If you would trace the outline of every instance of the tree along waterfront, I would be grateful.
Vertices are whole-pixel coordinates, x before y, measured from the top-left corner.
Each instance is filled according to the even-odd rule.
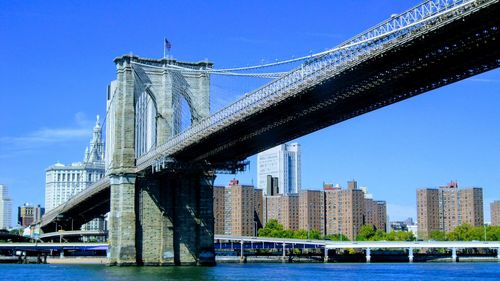
[[[320,231],[315,229],[309,231],[305,230],[285,230],[283,225],[279,224],[277,220],[273,219],[268,222],[265,227],[260,229],[258,233],[259,237],[287,238],[298,239],[328,240],[337,241],[350,241],[344,234],[336,234],[322,235]],[[358,241],[376,241],[380,240],[393,241],[412,241],[416,239],[412,232],[396,231],[388,233],[384,231],[375,229],[373,225],[363,225],[356,239]]]
[[[464,224],[459,226],[458,226],[452,231],[448,233],[438,230],[432,231],[430,235],[430,239],[438,241],[496,241],[500,241],[500,226],[482,226],[474,227],[468,224]]]
[[[448,233],[441,231],[432,231],[429,239],[439,241],[500,241],[500,226],[484,226],[474,227],[468,224],[464,224],[457,227],[452,231]],[[344,234],[336,234],[322,235],[320,231],[315,229],[310,231],[304,230],[286,230],[278,221],[273,219],[268,222],[265,227],[260,229],[258,233],[259,237],[287,238],[298,239],[333,240],[334,241],[350,241]],[[372,225],[363,225],[360,229],[359,233],[356,237],[355,241],[415,241],[416,237],[412,232],[402,231],[393,231],[388,233],[382,230],[376,228]]]

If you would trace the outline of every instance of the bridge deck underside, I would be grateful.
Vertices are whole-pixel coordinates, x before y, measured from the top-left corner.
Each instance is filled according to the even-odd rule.
[[[110,209],[110,190],[109,185],[98,192],[93,194],[90,196],[85,198],[81,201],[77,202],[66,210],[62,212],[55,218],[49,221],[41,226],[44,232],[51,232],[61,230],[76,230],[80,229],[82,225],[90,221],[95,218],[105,215]]]
[[[415,39],[392,48],[388,51],[377,55],[297,95],[284,100],[224,129],[217,132],[173,155],[178,160],[189,161],[208,160],[212,162],[222,162],[232,160],[240,160],[278,144],[282,143],[354,117],[451,83],[498,67],[500,62],[498,33],[500,6],[497,1],[489,8],[465,17],[461,20],[446,24]]]

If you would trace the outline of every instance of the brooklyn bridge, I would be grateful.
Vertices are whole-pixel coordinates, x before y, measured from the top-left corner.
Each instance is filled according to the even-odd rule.
[[[154,59],[126,55],[115,58],[117,78],[108,85],[106,123],[106,176],[64,204],[48,212],[37,225],[47,234],[62,228],[70,230],[109,212],[109,264],[117,265],[215,264],[214,244],[213,185],[215,174],[222,171],[233,173],[243,169],[247,157],[271,147],[363,114],[498,67],[500,63],[499,25],[500,5],[498,0],[431,0],[396,15],[331,49],[291,60],[240,68],[218,69],[210,62],[182,62],[169,57]],[[272,77],[270,82],[212,114],[209,100],[210,78],[214,75],[234,75]],[[266,68],[290,62],[297,63],[298,67],[286,72],[263,72]],[[184,103],[188,104],[191,124],[186,130],[182,127],[180,107]]]

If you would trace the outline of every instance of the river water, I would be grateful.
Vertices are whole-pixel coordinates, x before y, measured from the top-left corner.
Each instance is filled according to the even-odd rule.
[[[91,280],[224,280],[315,280],[401,280],[500,280],[500,263],[391,263],[353,264],[287,264],[276,263],[272,264],[220,264],[215,267],[110,267],[99,265],[42,265],[30,264],[26,265],[8,264],[0,265],[0,280],[18,281],[23,280],[72,280],[76,281]]]

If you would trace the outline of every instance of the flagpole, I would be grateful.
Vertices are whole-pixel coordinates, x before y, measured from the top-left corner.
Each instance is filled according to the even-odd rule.
[[[167,57],[166,56],[166,38],[164,38],[163,43],[163,58]]]

